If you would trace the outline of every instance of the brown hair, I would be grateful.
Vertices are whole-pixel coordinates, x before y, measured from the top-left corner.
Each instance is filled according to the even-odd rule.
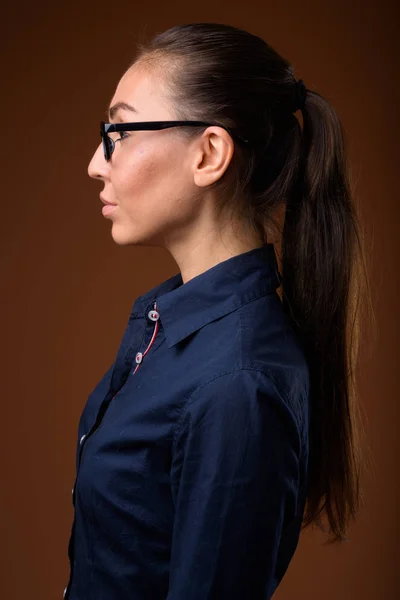
[[[227,208],[266,240],[274,230],[280,234],[276,244],[282,275],[281,301],[302,343],[310,367],[311,399],[310,447],[307,500],[303,528],[314,523],[324,531],[320,516],[326,512],[333,541],[344,540],[350,519],[355,517],[361,496],[360,475],[363,454],[367,450],[361,442],[364,433],[355,385],[355,372],[360,314],[360,296],[368,298],[363,242],[350,187],[343,127],[332,105],[317,92],[308,90],[302,114],[303,127],[293,113],[297,90],[291,65],[258,36],[228,25],[208,23],[193,23],[173,27],[147,43],[140,42],[133,65],[139,63],[162,77],[168,98],[179,120],[200,120],[230,128],[250,141],[246,146],[235,140],[235,151],[225,175],[213,185],[221,199],[220,209]],[[184,127],[182,135],[195,136],[201,129]],[[278,218],[284,208],[283,232]]]

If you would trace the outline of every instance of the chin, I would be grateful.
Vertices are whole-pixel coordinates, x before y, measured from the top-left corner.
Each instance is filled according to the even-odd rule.
[[[142,235],[138,232],[133,232],[118,226],[114,223],[112,227],[111,234],[114,241],[117,245],[122,246],[127,246],[131,245],[140,246],[154,246],[159,245],[154,243],[154,240],[151,235]]]

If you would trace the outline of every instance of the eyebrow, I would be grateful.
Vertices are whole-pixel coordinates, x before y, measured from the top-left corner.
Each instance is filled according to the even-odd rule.
[[[136,113],[138,112],[134,107],[125,102],[120,101],[115,104],[108,109],[108,113],[106,110],[107,115],[109,119],[113,119],[115,116],[118,110],[127,110]]]

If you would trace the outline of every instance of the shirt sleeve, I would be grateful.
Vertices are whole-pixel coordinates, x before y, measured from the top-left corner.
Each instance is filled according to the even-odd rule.
[[[296,417],[267,375],[257,369],[243,369],[217,377],[195,392],[184,407],[175,431],[171,476],[175,513],[173,530],[168,600],[267,600],[273,592],[276,565],[282,530],[296,518],[299,478],[299,458],[301,450],[301,439]]]

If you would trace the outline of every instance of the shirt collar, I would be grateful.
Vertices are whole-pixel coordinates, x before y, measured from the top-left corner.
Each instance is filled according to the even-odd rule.
[[[234,256],[219,263],[183,284],[180,272],[143,295],[135,302],[134,309],[139,310],[155,301],[169,348],[205,325],[239,308],[246,303],[275,290],[281,284],[273,244],[267,244]]]

